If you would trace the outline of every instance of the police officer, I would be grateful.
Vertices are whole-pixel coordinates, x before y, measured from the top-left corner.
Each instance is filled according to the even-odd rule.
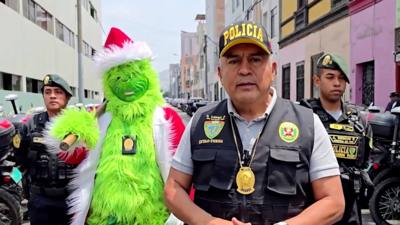
[[[344,201],[339,176],[339,168],[333,153],[331,144],[324,128],[317,116],[310,110],[278,97],[275,90],[271,85],[276,72],[276,64],[272,58],[270,41],[264,28],[260,24],[244,21],[227,26],[222,33],[219,40],[220,56],[218,75],[229,97],[219,103],[200,108],[187,126],[173,161],[165,189],[165,201],[170,210],[180,219],[188,224],[241,224],[250,223],[254,225],[283,224],[332,224],[340,219],[344,208]],[[193,203],[187,193],[192,183],[196,189]]]
[[[22,161],[26,162],[25,166],[28,172],[29,188],[29,196],[28,207],[31,225],[60,225],[69,224],[70,218],[67,213],[67,209],[66,198],[69,192],[66,187],[71,177],[72,170],[85,157],[85,151],[75,151],[79,155],[74,155],[74,159],[65,157],[65,155],[54,155],[47,152],[43,140],[43,132],[49,119],[59,114],[67,105],[72,95],[71,89],[67,82],[59,76],[54,74],[49,74],[44,77],[42,91],[46,111],[35,115],[27,122],[27,134],[23,139],[25,150],[20,151],[26,151],[25,157]]]
[[[321,98],[315,99],[302,100],[300,104],[310,108],[318,115],[330,135],[336,156],[338,159],[342,174],[341,178],[346,204],[345,212],[342,219],[338,224],[361,224],[361,219],[360,210],[356,202],[357,197],[356,192],[359,192],[360,186],[359,182],[354,178],[360,178],[360,174],[352,173],[357,172],[356,168],[363,168],[366,155],[366,143],[363,134],[365,132],[366,126],[359,115],[360,107],[353,106],[343,103],[341,99],[346,88],[346,83],[349,83],[348,72],[348,68],[346,63],[343,58],[336,54],[328,53],[320,57],[317,62],[318,74],[313,77],[315,85],[319,88]],[[355,140],[353,142],[345,140]]]

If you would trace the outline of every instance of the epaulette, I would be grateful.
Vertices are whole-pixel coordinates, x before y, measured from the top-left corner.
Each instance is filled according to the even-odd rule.
[[[321,108],[320,102],[319,99],[315,98],[310,98],[312,99],[304,99],[300,100],[300,103],[299,104],[308,108],[310,108],[314,110],[315,109]]]

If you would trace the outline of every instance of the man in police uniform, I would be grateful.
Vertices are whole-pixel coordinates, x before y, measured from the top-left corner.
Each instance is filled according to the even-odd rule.
[[[271,45],[267,33],[261,25],[246,21],[230,25],[222,33],[219,40],[220,52],[220,61],[218,69],[218,76],[230,98],[219,103],[200,108],[187,126],[173,161],[165,189],[165,201],[170,210],[180,219],[188,224],[242,224],[249,223],[253,225],[278,224],[332,224],[340,219],[344,208],[344,200],[339,177],[339,168],[333,153],[329,138],[320,120],[310,110],[278,97],[275,90],[271,85],[276,73],[276,65],[271,56]],[[194,202],[191,201],[187,193],[193,183],[195,190]]]
[[[348,167],[362,167],[365,160],[365,150],[366,144],[363,135],[366,127],[363,123],[358,115],[359,108],[344,104],[341,100],[346,88],[346,83],[349,83],[348,74],[348,68],[346,63],[343,58],[335,54],[328,53],[321,56],[317,62],[318,74],[313,77],[315,85],[320,88],[320,99],[314,99],[302,100],[300,104],[312,109],[319,117],[330,135],[336,156],[338,159],[342,174],[342,183],[345,196],[346,206],[342,220],[336,224],[361,224],[361,219],[360,210],[357,205],[355,190],[359,190],[360,187],[355,187],[353,175],[344,170]]]
[[[45,76],[43,80],[42,94],[47,111],[34,115],[27,123],[27,133],[23,139],[24,143],[20,150],[25,152],[22,161],[26,163],[25,167],[28,172],[29,188],[29,198],[28,207],[31,225],[64,225],[69,224],[70,218],[67,213],[66,197],[68,196],[68,191],[66,187],[71,177],[72,170],[85,156],[85,149],[76,149],[72,155],[53,155],[47,152],[44,145],[42,132],[44,131],[46,122],[51,118],[57,115],[67,106],[68,102],[72,95],[71,89],[67,82],[58,75],[51,74]]]

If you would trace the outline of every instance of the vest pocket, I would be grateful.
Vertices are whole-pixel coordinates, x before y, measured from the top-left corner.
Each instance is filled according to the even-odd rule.
[[[196,190],[205,191],[209,190],[209,184],[213,174],[215,161],[216,151],[215,149],[194,149],[192,154],[193,166],[194,170],[193,171],[193,183]]]
[[[222,190],[230,190],[235,176],[235,172],[238,166],[237,157],[237,153],[234,151],[223,149],[194,149],[193,151],[192,158],[194,167],[193,176],[193,181],[195,189],[202,191],[209,191],[210,186]]]
[[[268,177],[267,188],[271,191],[275,192],[279,194],[288,195],[296,195],[296,187],[297,189],[296,180],[296,171],[297,165],[300,161],[299,151],[298,149],[278,148],[270,148],[270,156],[268,162]]]

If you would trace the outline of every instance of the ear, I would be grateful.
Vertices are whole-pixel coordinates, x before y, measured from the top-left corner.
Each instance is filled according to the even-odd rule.
[[[314,75],[313,78],[313,82],[319,89],[321,80],[320,76],[316,75]]]
[[[276,78],[276,76],[277,72],[276,74],[277,70],[277,63],[274,61],[272,61],[271,65],[272,79],[273,80],[277,79]]]
[[[217,68],[218,72],[217,70],[218,74],[217,72],[219,78],[222,84],[222,80],[221,69],[220,65],[219,63]]]

